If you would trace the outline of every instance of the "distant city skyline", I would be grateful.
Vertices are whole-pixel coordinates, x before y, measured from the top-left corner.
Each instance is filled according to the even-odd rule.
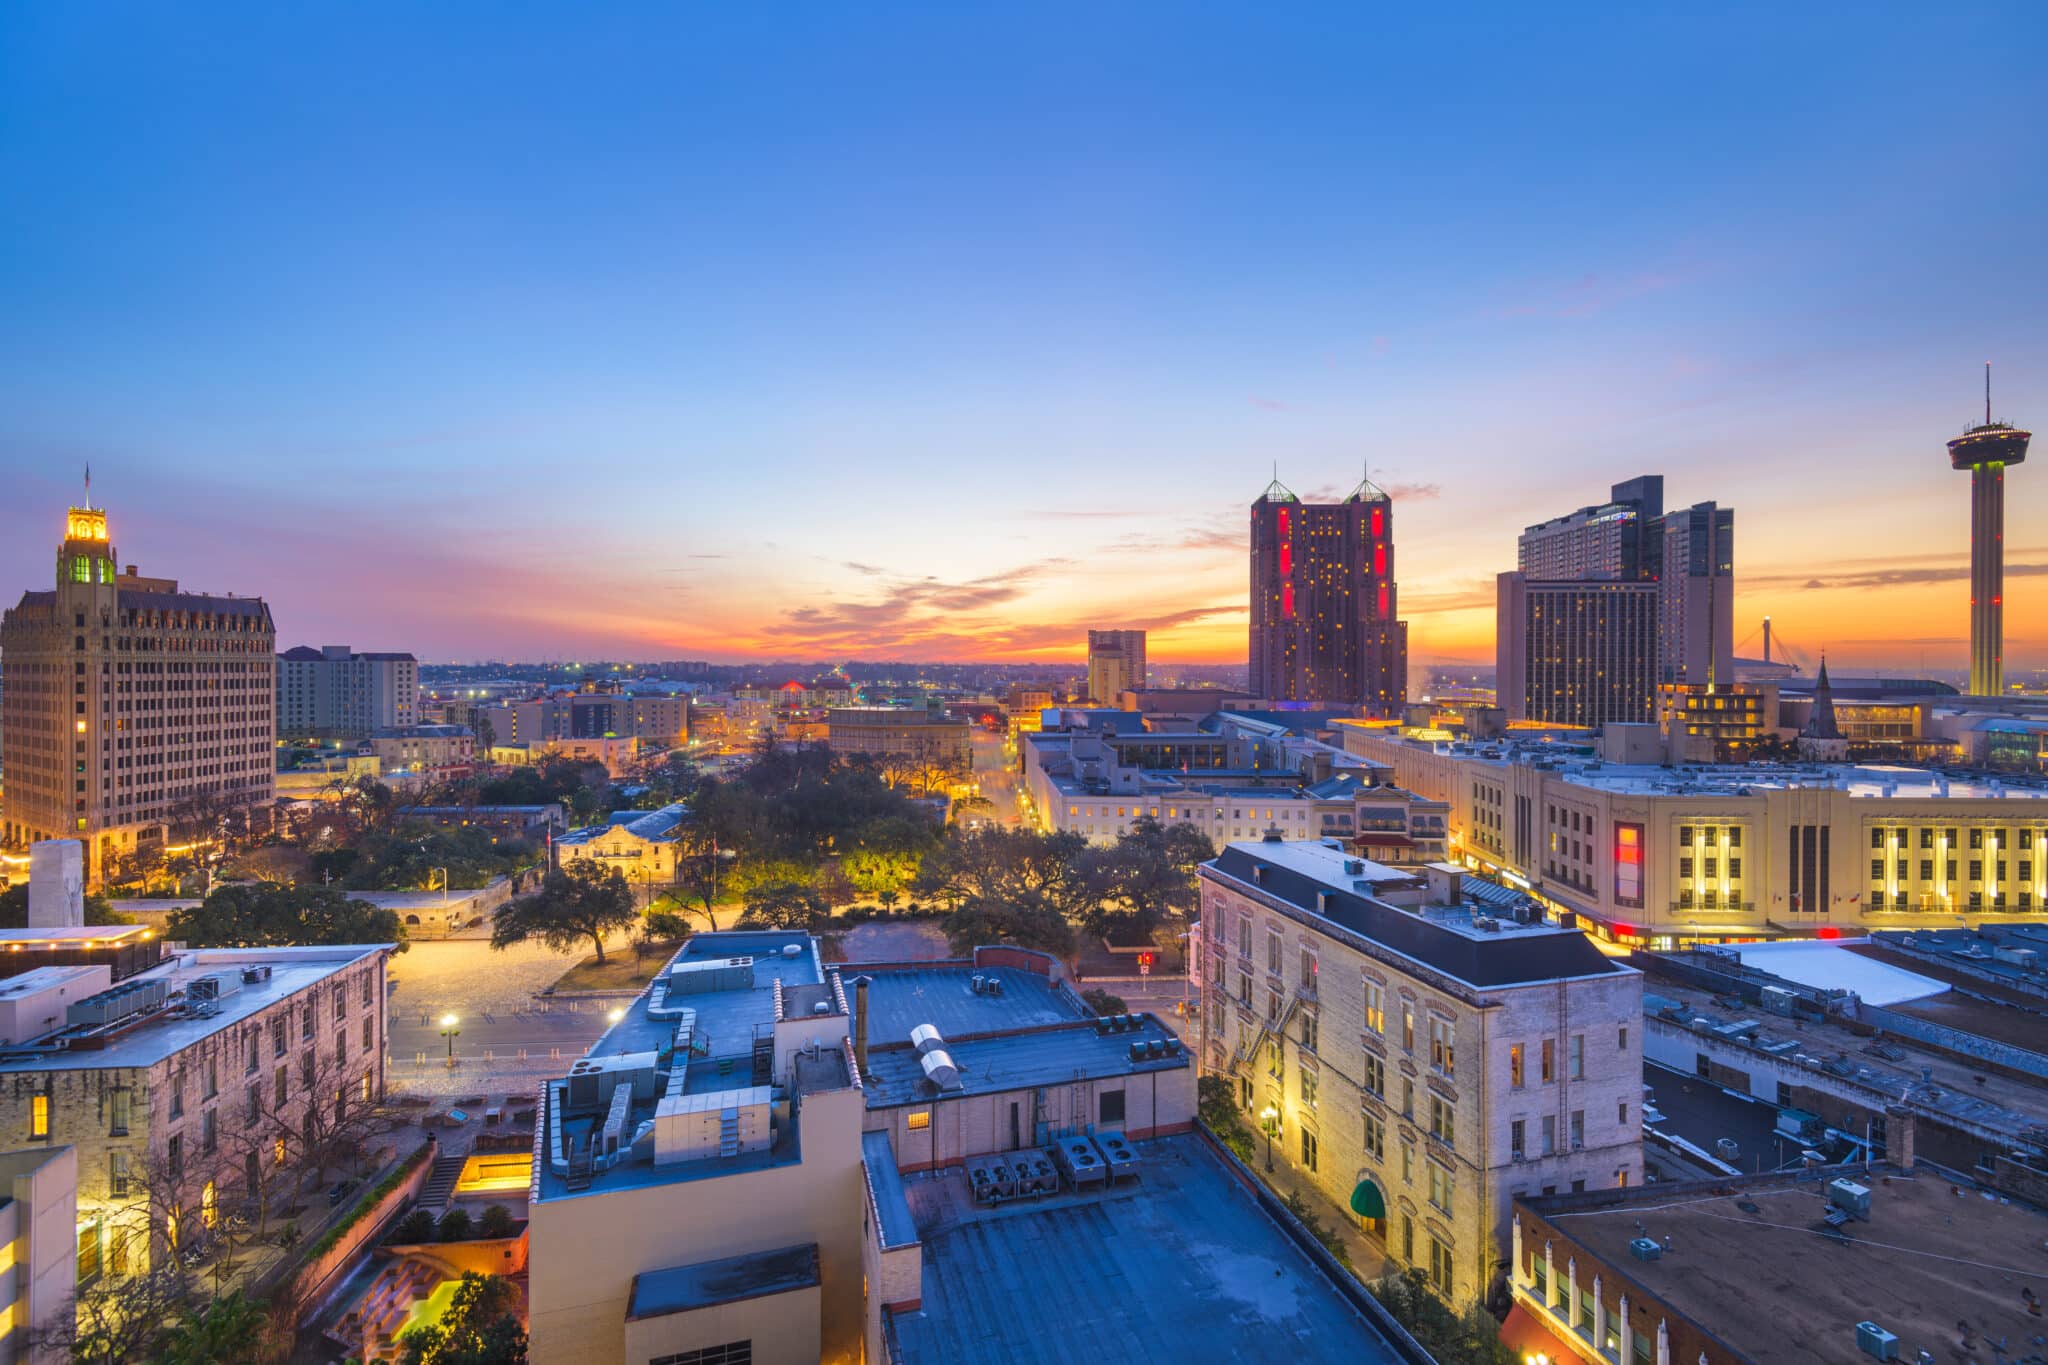
[[[88,463],[123,556],[202,588],[263,593],[284,644],[350,643],[433,658],[1079,660],[1090,626],[1147,630],[1152,664],[1245,662],[1247,505],[1275,472],[1306,499],[1341,496],[1368,469],[1399,509],[1402,601],[1415,667],[1492,660],[1495,583],[1524,525],[1640,472],[1741,510],[1734,640],[1750,656],[1763,615],[1802,653],[1844,669],[1961,670],[1969,660],[1969,499],[1941,452],[1981,411],[1981,362],[1993,360],[1999,416],[2048,423],[2048,284],[2037,242],[2048,193],[2048,135],[2022,82],[1953,82],[1926,98],[1930,53],[2048,57],[2048,11],[2020,2],[1885,13],[1626,13],[1367,18],[1337,5],[1240,16],[1143,5],[1055,12],[501,12],[466,5],[321,16],[248,7],[241,22],[196,26],[174,11],[17,8],[0,16],[0,164],[14,199],[0,288],[0,592],[47,585],[52,541]],[[2022,467],[2007,484],[2005,666],[2048,667],[2048,478]]]

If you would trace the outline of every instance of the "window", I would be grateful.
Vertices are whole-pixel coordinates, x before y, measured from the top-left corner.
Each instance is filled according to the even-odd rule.
[[[1319,1033],[1319,1022],[1314,1014],[1305,1012],[1302,1017],[1301,1046],[1309,1052],[1314,1052],[1318,1049]]]
[[[1248,1010],[1251,1002],[1251,983],[1249,975],[1241,972],[1238,979],[1239,986],[1238,995],[1238,1003]]]
[[[257,1072],[259,1065],[260,1043],[260,1029],[252,1028],[246,1033],[245,1066],[245,1075],[252,1075]]]
[[[1573,1035],[1570,1041],[1570,1079],[1576,1081],[1585,1080],[1585,1035]]]
[[[1402,1046],[1411,1053],[1414,1049],[1415,1023],[1415,1015],[1413,1003],[1404,1002],[1402,1009]]]
[[[1364,985],[1365,1009],[1365,1028],[1376,1034],[1384,1034],[1385,1029],[1384,998],[1384,988],[1376,982],[1366,981]]]
[[[49,1095],[39,1092],[31,1097],[29,1137],[32,1140],[47,1140],[49,1136]]]
[[[374,1022],[372,1017],[366,1016],[362,1021],[362,1043],[363,1049],[366,1054],[372,1051],[374,1047]]]
[[[1268,971],[1277,977],[1281,972],[1282,936],[1278,931],[1269,929],[1267,961]]]
[[[280,1108],[285,1104],[288,1093],[288,1066],[280,1065],[274,1069],[274,1082],[275,1102]]]
[[[1555,1070],[1555,1043],[1553,1039],[1544,1039],[1541,1044],[1541,1083],[1550,1084],[1556,1079]]]
[[[1304,1069],[1301,1073],[1299,1089],[1303,1105],[1313,1110],[1317,1106],[1318,1079],[1316,1073]]]
[[[117,1149],[109,1154],[109,1187],[110,1195],[117,1198],[127,1197],[131,1190],[131,1153]]]
[[[1552,1115],[1544,1115],[1541,1124],[1541,1155],[1548,1156],[1555,1154],[1556,1148],[1556,1117]]]
[[[246,1092],[247,1108],[247,1118],[252,1124],[261,1118],[261,1083],[257,1082],[249,1085]]]
[[[90,1221],[80,1224],[77,1233],[76,1262],[76,1279],[80,1286],[88,1285],[97,1279],[101,1273],[105,1231],[104,1218],[94,1217]]]
[[[1570,1132],[1571,1144],[1574,1149],[1583,1148],[1585,1139],[1584,1110],[1573,1110],[1570,1115]]]
[[[1628,1049],[1628,1028],[1625,1024],[1619,1026],[1618,1045],[1618,1050],[1625,1053]]]
[[[1304,1168],[1311,1172],[1318,1170],[1317,1162],[1318,1156],[1316,1135],[1304,1128],[1301,1132],[1301,1161]]]
[[[923,1131],[930,1127],[931,1114],[929,1110],[910,1111],[907,1116],[906,1126],[909,1131]]]
[[[1454,1129],[1455,1112],[1453,1104],[1433,1094],[1430,1098],[1429,1129],[1430,1133],[1448,1145],[1455,1145]]]
[[[1251,955],[1251,919],[1249,915],[1242,915],[1239,921],[1238,947],[1240,957],[1249,959]]]
[[[747,1339],[651,1358],[648,1365],[753,1365],[752,1340]]]
[[[1366,1091],[1374,1096],[1384,1098],[1384,1061],[1376,1055],[1367,1054],[1364,1058],[1363,1073],[1363,1084]]]
[[[1691,847],[1693,843],[1693,829],[1689,826],[1681,826],[1678,831],[1678,842],[1681,847]]]
[[[1618,1101],[1618,1123],[1625,1128],[1628,1123],[1628,1106],[1626,1101]]]
[[[182,1071],[175,1070],[170,1073],[169,1084],[170,1090],[169,1115],[173,1120],[182,1116],[184,1111]]]
[[[334,1009],[334,1017],[336,1022],[344,1022],[346,1014],[346,991],[344,986],[338,984],[333,993]]]
[[[1122,1124],[1125,1120],[1125,1109],[1126,1091],[1120,1090],[1099,1092],[1098,1099],[1099,1122],[1103,1124]]]
[[[202,1152],[213,1153],[217,1147],[217,1108],[208,1108],[202,1112],[201,1135]]]
[[[273,1056],[284,1056],[286,1051],[286,1035],[287,1029],[286,1020],[282,1015],[272,1020]]]
[[[1401,1110],[1404,1117],[1413,1118],[1415,1110],[1415,1089],[1413,1080],[1403,1077],[1403,1094]]]
[[[166,1169],[174,1177],[182,1173],[182,1135],[172,1133],[166,1141],[165,1158]]]
[[[1413,1184],[1413,1171],[1415,1152],[1414,1143],[1405,1140],[1401,1145],[1401,1160],[1402,1178],[1405,1183]]]
[[[1510,1142],[1510,1159],[1519,1161],[1525,1158],[1526,1153],[1525,1130],[1525,1119],[1515,1119],[1511,1121]]]
[[[1302,947],[1300,954],[1300,985],[1306,991],[1313,993],[1317,984],[1318,968],[1316,955],[1309,947]]]
[[[1363,1119],[1363,1145],[1365,1152],[1377,1162],[1383,1162],[1385,1158],[1385,1127],[1383,1121],[1371,1114],[1364,1114]]]
[[[1432,1066],[1446,1076],[1454,1075],[1455,1026],[1452,1021],[1433,1016],[1428,1020]]]
[[[1524,1045],[1516,1042],[1509,1047],[1509,1079],[1511,1089],[1520,1089],[1524,1087],[1525,1078],[1524,1071]]]
[[[210,1058],[205,1062],[202,1099],[213,1099],[219,1094],[216,1062]]]
[[[110,1136],[123,1136],[128,1134],[132,1112],[132,1092],[125,1088],[118,1088],[109,1092],[109,1128]]]
[[[1447,1212],[1451,1211],[1452,1191],[1452,1174],[1450,1170],[1437,1162],[1432,1161],[1428,1163],[1429,1202],[1441,1211]]]

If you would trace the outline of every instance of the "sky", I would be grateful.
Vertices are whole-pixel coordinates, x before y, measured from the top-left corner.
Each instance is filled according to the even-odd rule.
[[[1713,499],[1736,509],[1737,652],[1755,653],[1761,617],[1806,657],[1907,670],[1966,664],[1968,488],[1941,445],[1981,414],[1982,362],[1994,360],[1998,414],[2048,428],[2047,5],[2026,3],[1658,6],[1006,5],[87,4],[0,6],[0,593],[49,586],[62,517],[88,466],[123,560],[195,588],[266,596],[280,642],[412,650],[425,659],[1052,659],[1077,657],[1089,626],[1149,628],[1153,662],[1244,659],[1248,506],[1275,473],[1302,496],[1348,491],[1364,471],[1395,495],[1396,568],[1416,662],[1492,661],[1493,585],[1523,525],[1602,499],[1613,481],[1662,472],[1670,504]],[[2048,467],[2008,476],[2007,664],[2048,667]]]

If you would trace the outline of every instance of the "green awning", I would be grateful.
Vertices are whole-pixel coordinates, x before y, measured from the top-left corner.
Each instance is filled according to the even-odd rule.
[[[1350,1206],[1353,1212],[1367,1219],[1384,1219],[1386,1215],[1386,1206],[1383,1193],[1372,1179],[1363,1179],[1356,1185],[1350,1199]]]

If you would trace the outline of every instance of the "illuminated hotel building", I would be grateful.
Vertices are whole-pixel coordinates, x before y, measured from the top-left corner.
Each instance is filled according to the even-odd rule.
[[[1407,628],[1399,616],[1394,566],[1391,499],[1368,480],[1337,504],[1306,504],[1275,480],[1251,507],[1250,692],[1277,701],[1362,705],[1378,715],[1397,715],[1406,698]]]
[[[0,622],[0,691],[0,749],[7,756],[5,804],[0,814],[0,842],[17,849],[42,838],[79,838],[86,846],[88,878],[97,883],[111,859],[163,844],[167,819],[193,798],[264,804],[274,797],[274,626],[262,599],[181,592],[176,581],[120,571],[103,509],[72,508],[57,556],[55,589],[25,592]]]
[[[1090,699],[1100,706],[1118,706],[1123,693],[1145,690],[1147,680],[1146,632],[1142,630],[1089,630],[1088,635],[1088,686]]]
[[[1517,569],[1499,576],[1497,595],[1497,696],[1509,719],[1578,726],[1652,721],[1659,685],[1716,686],[1733,683],[1732,612],[1733,512],[1710,501],[1665,513],[1662,476],[1646,475],[1612,486],[1609,501],[1527,527],[1518,540]]]
[[[1992,421],[1987,363],[1985,422],[1947,443],[1953,470],[1968,469],[1972,475],[1971,554],[1971,645],[1970,694],[1992,697],[2003,693],[2002,635],[2004,470],[2025,460],[2031,434],[2008,423]]]
[[[1339,726],[1348,751],[1389,769],[1400,787],[1449,805],[1451,856],[1526,886],[1552,906],[1579,913],[1599,934],[1631,942],[1709,940],[1837,933],[2048,917],[2048,789],[1992,780],[1965,782],[1920,769],[1835,763],[1678,767],[1606,761],[1588,746],[1514,739],[1444,744],[1365,727]]]

